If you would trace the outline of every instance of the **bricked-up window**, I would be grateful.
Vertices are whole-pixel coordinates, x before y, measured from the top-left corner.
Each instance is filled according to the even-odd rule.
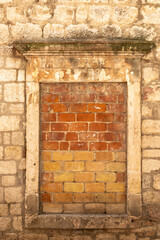
[[[40,148],[41,170],[40,193],[41,191],[41,212],[48,213],[125,213],[126,204],[126,110],[127,94],[126,83],[54,83],[50,84],[41,84],[41,115],[40,113],[41,129],[40,135],[41,137]]]

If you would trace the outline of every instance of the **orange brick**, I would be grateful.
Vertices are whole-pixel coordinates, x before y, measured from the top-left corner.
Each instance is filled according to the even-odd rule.
[[[43,186],[43,191],[50,192],[62,192],[63,190],[63,184],[61,183],[45,183]]]
[[[86,161],[84,160],[89,161],[93,161],[94,159],[94,153],[93,152],[81,151],[75,151],[74,154],[74,160],[77,161]]]
[[[115,193],[96,193],[95,196],[95,202],[100,202],[103,203],[101,202],[107,203],[111,203],[115,202]]]
[[[85,203],[90,202],[94,202],[94,194],[92,193],[74,193],[74,202]]]
[[[117,135],[117,141],[124,142],[125,142],[126,136],[124,132],[119,132],[115,135]]]
[[[86,84],[84,83],[74,83],[70,85],[71,89],[71,92],[77,93],[81,93],[86,91]]]
[[[56,193],[54,194],[53,195],[53,202],[59,203],[57,202],[62,203],[72,203],[73,201],[72,196],[73,198],[72,193]]]
[[[86,142],[70,142],[70,150],[88,150],[88,143]]]
[[[88,123],[74,123],[70,124],[70,131],[87,131],[88,129]]]
[[[51,126],[51,131],[68,131],[69,129],[69,124],[67,123],[52,123]]]
[[[99,140],[102,141],[115,141],[116,139],[116,134],[115,133],[111,133],[107,132],[108,133],[100,133],[99,136]]]
[[[78,95],[74,94],[64,94],[60,96],[60,101],[63,102],[68,102],[66,103],[71,102],[78,102]]]
[[[75,121],[75,114],[71,113],[59,113],[58,116],[58,121],[63,122],[71,122]]]
[[[116,178],[116,174],[114,173],[104,172],[106,173],[101,172],[103,173],[96,173],[96,181],[99,182],[115,182]]]
[[[116,202],[120,203],[124,203],[126,200],[126,194],[124,193],[116,193]]]
[[[84,162],[66,162],[65,165],[65,170],[68,171],[84,171]]]
[[[97,171],[105,171],[105,163],[101,162],[86,162],[86,171],[90,171],[88,172],[92,171],[96,172]]]
[[[77,116],[77,121],[88,121],[86,122],[90,121],[94,121],[95,119],[95,114],[93,113],[78,113]]]
[[[55,102],[59,102],[59,96],[55,94],[46,94],[42,96],[42,102],[48,103]]]
[[[41,161],[50,161],[51,159],[51,152],[41,152]]]
[[[96,159],[95,157],[96,161],[115,161],[115,153],[113,152],[96,152]]]
[[[77,204],[73,203],[75,204],[64,204],[64,213],[74,213],[72,214],[79,213],[84,213],[84,205],[82,204]]]
[[[118,96],[118,102],[124,102],[125,100],[125,96],[122,94]]]
[[[74,153],[70,152],[66,151],[68,152],[53,152],[53,161],[72,161],[73,159],[73,154]]]
[[[84,184],[82,183],[64,183],[64,191],[67,192],[83,192],[84,190]]]
[[[70,109],[69,107],[70,112],[83,112],[87,111],[87,104],[81,103],[76,103],[74,104],[70,104]]]
[[[108,126],[108,130],[111,131],[125,131],[125,123],[110,123]]]
[[[68,132],[66,135],[66,141],[71,141],[78,140],[78,134],[74,132]]]
[[[55,112],[66,112],[67,110],[67,104],[57,103],[58,104],[53,104],[50,106],[50,110],[53,110]]]
[[[106,127],[107,127],[105,123],[90,123],[89,126],[89,131],[106,131]]]
[[[60,140],[64,140],[65,136],[63,132],[46,132],[48,133],[43,133],[42,139],[45,141],[58,140],[56,141]]]
[[[105,192],[105,184],[103,183],[86,183],[85,186],[85,192]]]
[[[52,92],[55,93],[53,92],[58,93],[67,93],[68,91],[68,84],[66,83],[53,83],[51,84],[50,85],[50,92]]]
[[[45,150],[58,150],[59,145],[58,142],[43,142],[42,145],[42,149]]]
[[[112,94],[110,95],[99,95],[99,101],[102,102],[116,102],[117,100],[117,96]]]
[[[50,173],[43,172],[41,175],[41,181],[44,182],[42,181],[46,182],[53,181],[53,173],[49,172]]]
[[[107,183],[106,186],[106,191],[109,192],[125,192],[125,183]]]
[[[116,162],[112,162],[110,163],[106,163],[106,171],[117,172],[125,172],[126,168],[126,164],[124,163]]]
[[[83,95],[79,95],[79,101],[83,103],[86,102],[94,102],[96,99],[96,95],[92,94],[81,94]]]
[[[43,203],[43,212],[46,213],[62,213],[63,207],[62,209],[62,204],[58,204],[48,203]]]
[[[42,121],[47,122],[56,121],[56,114],[54,113],[42,113],[42,116],[41,114]]]
[[[107,143],[105,142],[90,142],[89,146],[89,150],[91,151],[102,150],[107,150]]]
[[[101,203],[88,203],[86,204],[85,205],[85,212],[89,214],[93,214],[94,213],[99,214],[97,213],[101,214],[105,213],[106,209],[106,205]]]
[[[112,113],[97,113],[96,116],[96,121],[107,122],[112,122],[114,119],[114,114]]]
[[[69,143],[67,142],[60,142],[60,150],[68,150],[69,148]]]
[[[121,150],[125,150],[125,144],[120,142],[110,142],[112,143],[108,143],[108,150],[110,151]]]
[[[41,131],[49,131],[50,127],[50,123],[42,123],[41,126]]]
[[[41,201],[44,202],[52,202],[51,195],[52,194],[46,193],[42,193],[41,196]]]
[[[73,178],[74,176],[72,172],[66,172],[56,173],[55,171],[54,176],[54,181],[57,182],[63,182],[67,181],[68,182],[73,181]]]
[[[79,136],[79,140],[82,141],[96,141],[97,139],[97,133],[87,132],[83,133],[80,133]]]
[[[116,161],[126,161],[126,153],[124,152],[116,152]]]
[[[41,104],[41,112],[48,112],[49,110],[49,105],[45,104]]]
[[[126,109],[125,105],[121,104],[110,104],[108,105],[108,109],[109,111],[120,112],[125,112],[126,110]]]
[[[93,104],[88,104],[88,111],[91,112],[105,112],[106,110],[106,104],[105,104],[91,103]]]
[[[116,181],[119,182],[125,182],[126,178],[126,176],[125,172],[117,172],[117,177]]]
[[[79,172],[77,173],[75,173],[75,181],[78,182],[93,182],[95,179],[95,173],[87,172],[80,172],[82,173]]]
[[[123,114],[119,114],[121,113],[117,114],[119,113],[115,114],[115,122],[125,122],[126,120],[126,116]]]
[[[97,84],[91,83],[88,84],[88,89],[90,92],[97,93],[101,93],[105,92],[105,84],[101,83],[95,83]]]
[[[62,164],[58,162],[44,162],[44,171],[58,171],[62,170]]]

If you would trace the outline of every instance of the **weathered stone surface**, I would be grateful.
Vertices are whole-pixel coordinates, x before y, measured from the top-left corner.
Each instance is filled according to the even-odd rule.
[[[21,67],[22,62],[21,58],[19,58],[7,57],[6,60],[6,68],[10,68],[8,69],[13,68],[17,68],[17,69]]]
[[[3,159],[3,148],[4,147],[0,146],[0,159]]]
[[[11,215],[21,215],[22,211],[22,205],[19,203],[12,203],[14,204],[10,204],[10,211]]]
[[[106,206],[106,210],[107,214],[124,214],[126,212],[126,208],[125,204],[107,204]]]
[[[8,84],[5,84],[4,89],[4,98],[6,102],[24,102],[24,83],[17,83],[19,84],[14,83],[10,84],[12,83]]]
[[[18,82],[24,82],[25,80],[25,71],[23,70],[19,70],[18,73],[18,80],[17,78]]]
[[[143,22],[147,24],[160,24],[160,7],[148,6],[147,4],[145,7],[144,5],[141,9],[141,13],[143,17]]]
[[[28,11],[29,19],[34,23],[43,23],[44,25],[44,22],[49,20],[52,16],[52,12],[50,8],[46,5],[35,4],[29,8]]]
[[[63,25],[59,24],[53,24],[47,23],[49,24],[45,25],[43,33],[44,37],[45,38],[64,38],[64,29]]]
[[[18,237],[16,233],[6,233],[6,239],[4,240],[17,240]]]
[[[9,31],[8,26],[4,24],[0,24],[0,44],[5,44],[9,42]]]
[[[24,104],[20,103],[16,103],[14,104],[15,103],[9,105],[9,111],[11,114],[15,114],[20,115],[24,113]]]
[[[153,187],[158,190],[160,190],[160,174],[157,174],[153,176]]]
[[[16,162],[14,161],[0,161],[0,174],[15,174],[17,171],[16,166]]]
[[[2,232],[10,229],[11,225],[11,219],[6,217],[0,217],[0,231],[2,231]]]
[[[26,159],[24,157],[20,162],[18,167],[19,167],[20,170],[25,170],[26,168]]]
[[[83,23],[87,20],[88,14],[88,7],[84,5],[81,5],[77,7],[76,16],[76,22],[79,24]]]
[[[136,235],[132,233],[133,234],[125,235],[121,235],[119,236],[119,240],[136,240]]]
[[[142,123],[142,133],[145,134],[154,134],[158,133],[156,134],[160,133],[160,120],[143,120]]]
[[[158,205],[149,205],[148,207],[147,205],[148,214],[151,219],[155,221],[159,221],[160,219],[160,206]]]
[[[72,24],[73,22],[74,12],[74,8],[71,6],[62,5],[58,5],[54,11],[54,15],[52,21],[52,23],[65,24],[65,25],[68,24]]]
[[[152,108],[144,104],[142,106],[142,117],[147,118],[153,117],[152,116]]]
[[[143,39],[150,41],[151,41],[156,37],[156,33],[154,28],[147,29],[143,27],[135,26],[131,27],[133,28],[129,28],[125,30],[124,35],[124,36],[128,38],[129,36],[129,38],[140,39],[142,40]]]
[[[22,23],[26,23],[28,20],[26,16],[25,16],[23,11],[21,11],[20,7],[19,9],[16,7],[7,7],[7,20],[12,23],[14,24],[18,22]]]
[[[147,150],[143,150],[143,157],[146,158],[160,158],[160,150],[156,149],[145,149]]]
[[[35,233],[31,233],[29,234],[23,234],[19,236],[19,240],[34,240],[32,239],[36,240],[40,240],[38,239],[44,240],[48,240],[48,236],[45,234],[40,234],[42,233],[36,234],[37,233],[33,234]]]
[[[98,234],[96,235],[96,239],[103,240],[101,239],[110,240],[116,240],[116,236],[112,234],[108,233],[103,233],[105,234],[102,233],[100,234]]]
[[[24,143],[24,133],[22,132],[13,132],[12,135],[12,144],[15,145],[22,145],[23,147]]]
[[[18,216],[20,217],[14,217],[13,220],[13,228],[17,231],[22,231],[22,217]]]
[[[122,31],[120,27],[118,25],[114,24],[115,25],[105,25],[101,27],[102,35],[104,37],[112,38],[117,37],[121,37],[122,35]]]
[[[22,148],[18,146],[9,146],[5,148],[5,159],[9,160],[8,159],[20,160],[22,157]]]
[[[42,30],[40,26],[36,24],[27,23],[25,24],[16,23],[16,25],[12,26],[11,29],[12,34],[14,39],[18,40],[25,39],[38,39],[42,37]]]
[[[151,82],[154,81],[159,80],[159,71],[158,67],[157,69],[149,67],[145,67],[147,68],[143,68],[143,75],[144,83],[146,83],[146,84]]]
[[[0,217],[5,216],[9,215],[8,214],[8,205],[6,204],[0,204]]]
[[[23,198],[22,193],[22,187],[8,187],[10,188],[5,188],[5,201],[8,203],[13,203],[22,202]]]
[[[2,176],[2,185],[5,186],[14,186],[15,184],[15,179],[16,181],[15,176]]]
[[[143,200],[145,204],[159,204],[160,200],[160,192],[156,191],[147,190],[147,191],[143,193]]]
[[[16,81],[16,70],[14,70],[6,69],[8,70],[0,69],[0,82],[7,82]]]
[[[91,29],[85,24],[80,24],[78,25],[69,25],[66,29],[66,37],[69,38],[76,38],[74,39],[78,38],[85,39],[83,38],[87,39],[85,38],[93,37],[93,38],[97,36],[98,32],[96,29]]]
[[[144,159],[142,162],[142,172],[145,173],[150,173],[152,171],[156,171],[160,169],[160,161],[159,160],[151,159]]]
[[[7,145],[11,144],[10,143],[10,140],[11,134],[7,132],[4,132],[3,137],[3,143]]]
[[[111,16],[111,12],[112,10],[110,6],[103,6],[103,8],[100,7],[102,6],[90,6],[89,15],[89,22],[94,25],[95,24],[107,24],[109,21]]]
[[[4,192],[2,187],[0,187],[0,203],[3,202],[4,196],[3,192],[4,194]]]
[[[114,9],[113,16],[112,14],[112,19],[113,23],[115,23],[119,25],[123,25],[126,26],[133,23],[134,22],[135,22],[138,16],[138,9],[135,7],[124,7],[116,6]]]
[[[143,136],[142,139],[142,148],[159,148],[160,137],[158,136]]]
[[[147,189],[151,187],[151,176],[149,175],[143,175],[142,178],[142,187],[143,189]]]

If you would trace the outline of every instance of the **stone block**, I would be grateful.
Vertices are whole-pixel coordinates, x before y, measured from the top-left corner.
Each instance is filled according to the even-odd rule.
[[[15,174],[17,171],[16,166],[16,162],[14,161],[0,161],[0,174]]]
[[[10,188],[5,188],[5,201],[8,203],[13,203],[22,202],[23,198],[22,193],[22,187],[8,187]]]
[[[2,203],[4,198],[4,192],[2,187],[0,187],[0,203]]]
[[[22,148],[18,146],[9,146],[5,148],[5,159],[9,160],[8,159],[20,160],[22,157]]]
[[[144,104],[142,106],[142,117],[145,118],[151,118],[152,116],[152,108]]]
[[[54,23],[57,23],[65,25],[68,24],[72,24],[74,16],[74,8],[72,6],[62,5],[57,5],[55,10],[54,11],[54,15],[52,19],[53,24]]]
[[[98,24],[103,25],[109,23],[112,10],[113,9],[109,6],[103,6],[103,8],[100,6],[96,5],[94,6],[90,6],[89,13],[89,17],[88,21],[93,25]]]
[[[147,190],[147,191],[143,193],[143,198],[144,204],[159,204],[160,200],[160,192],[158,191]]]
[[[10,186],[14,186],[15,184],[15,179],[16,181],[15,176],[2,176],[2,185],[7,187]]]
[[[10,230],[11,226],[11,219],[6,217],[0,217],[0,231],[4,232],[5,231]]]
[[[20,232],[20,230],[21,232],[23,228],[22,223],[22,217],[18,216],[20,217],[14,217],[13,220],[13,227],[15,230]]]
[[[96,239],[99,240],[116,240],[116,236],[110,233],[100,233],[96,235]]]
[[[8,214],[8,204],[0,204],[0,217],[5,216],[9,215]]]
[[[40,26],[36,24],[28,23],[24,24],[18,23],[17,22],[15,26],[14,24],[11,28],[11,32],[13,36],[13,38],[17,40],[26,39],[38,39],[42,37],[42,30]]]
[[[85,38],[85,39],[90,37],[95,38],[97,35],[98,37],[98,30],[93,28],[94,29],[89,28],[86,24],[80,24],[76,25],[70,25],[67,27],[66,28],[66,37],[69,38],[75,38],[73,39],[79,38],[83,38],[81,39]]]
[[[153,187],[158,190],[160,190],[160,174],[157,174],[153,176]]]
[[[153,81],[159,80],[159,71],[158,67],[157,69],[149,67],[145,67],[144,69],[143,67],[143,74],[142,72],[143,76],[143,79],[145,84],[151,83]]]
[[[151,6],[149,5],[145,5],[147,6],[143,6],[141,9],[141,14],[143,18],[143,20],[142,18],[143,23],[148,24],[160,24],[160,17],[159,19],[160,13],[160,7]]]
[[[0,159],[3,159],[3,148],[4,147],[0,146]]]
[[[143,153],[143,158],[160,158],[160,150],[156,149],[145,149],[147,150],[143,150],[142,155]]]
[[[26,16],[24,15],[22,11],[20,11],[20,8],[14,7],[7,7],[7,20],[12,23],[14,24],[18,22],[23,23],[27,22],[28,20]]]
[[[63,25],[59,24],[51,24],[49,23],[45,25],[44,28],[43,35],[44,33],[44,38],[64,38],[64,29]]]
[[[9,112],[12,114],[18,114],[19,115],[24,114],[24,104],[20,103],[12,103],[14,104],[10,104],[9,107]]]
[[[9,82],[16,81],[16,70],[15,70],[11,69],[13,70],[8,69],[6,70],[0,69],[0,82]]]
[[[80,24],[85,22],[87,19],[88,11],[88,7],[85,5],[80,5],[77,7],[76,16],[76,23]]]
[[[22,83],[17,83],[19,84],[13,83],[11,84],[5,84],[4,89],[4,100],[7,102],[24,102],[24,84]]]
[[[118,27],[118,24],[114,24],[112,25],[105,25],[100,27],[102,34],[103,37],[114,38],[123,36],[122,35],[122,31],[119,25]]]
[[[24,143],[24,133],[22,132],[13,132],[12,135],[12,144],[15,145],[22,145],[23,147]]]
[[[156,134],[160,133],[160,120],[143,120],[142,123],[142,133],[145,134],[154,134],[158,133]]]
[[[18,73],[18,80],[17,78],[18,82],[24,82],[25,80],[25,70],[19,70]]]
[[[155,28],[152,28],[152,27],[149,29],[142,27],[136,26],[132,26],[134,27],[128,28],[126,29],[124,33],[124,36],[128,38],[140,39],[144,39],[150,41],[151,41],[156,37],[156,33]]]
[[[138,18],[138,8],[134,7],[124,6],[116,6],[114,9],[112,16],[112,20],[114,24],[123,25],[121,26],[126,26],[135,22]]]
[[[132,233],[128,235],[124,235],[124,234],[119,236],[119,240],[136,240],[136,235],[133,233]]]
[[[143,175],[142,178],[142,187],[143,189],[147,189],[151,187],[151,176],[149,175]]]
[[[7,132],[4,132],[3,137],[3,142],[5,145],[9,145],[10,144],[10,140],[11,134]]]
[[[126,208],[125,204],[107,204],[106,206],[106,210],[107,214],[124,214],[126,212]]]
[[[48,240],[48,236],[46,234],[38,233],[39,234],[35,233],[27,233],[29,234],[25,233],[27,234],[23,234],[19,236],[19,240],[40,240],[38,239],[43,240]]]
[[[142,162],[142,172],[145,173],[150,173],[152,171],[158,171],[160,168],[160,162],[159,160],[151,159],[144,159]]]
[[[6,233],[6,237],[5,240],[17,240],[18,238],[17,234],[15,233]]]
[[[21,215],[22,213],[22,205],[19,203],[12,203],[14,204],[10,204],[10,214],[13,215]]]
[[[9,41],[9,31],[8,26],[4,24],[0,24],[0,44],[7,44]]]
[[[6,59],[6,68],[12,69],[13,68],[17,68],[17,69],[21,67],[22,61],[20,58],[8,57]]]
[[[160,140],[160,136],[143,136],[142,139],[142,148],[159,148],[160,147],[159,144]]]
[[[34,23],[40,24],[41,23],[43,24],[49,20],[52,16],[52,11],[54,10],[50,9],[49,4],[47,7],[47,4],[32,4],[34,5],[30,6],[27,12],[30,20]],[[64,12],[60,13],[63,14],[63,13]]]

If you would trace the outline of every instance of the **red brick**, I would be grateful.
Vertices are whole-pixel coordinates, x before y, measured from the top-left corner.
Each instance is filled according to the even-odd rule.
[[[71,113],[59,113],[58,116],[58,121],[63,122],[70,122],[75,121],[75,114]]]
[[[78,113],[77,116],[77,121],[94,121],[95,119],[95,114],[93,113]]]
[[[123,114],[115,114],[115,122],[125,122],[126,120],[126,116]]]
[[[56,114],[54,113],[42,113],[42,121],[56,121]]]
[[[97,93],[101,93],[105,92],[105,84],[101,83],[95,83],[97,84],[91,83],[89,83],[88,88],[90,92]]]
[[[68,84],[64,83],[57,83],[55,84],[51,84],[50,87],[50,92],[57,93],[64,93],[68,92]]]
[[[96,95],[94,94],[86,94],[82,95],[79,95],[79,101],[82,102],[94,102],[96,99]]]
[[[108,125],[108,130],[111,131],[125,131],[125,124],[123,123],[111,123],[109,124]]]
[[[70,124],[70,131],[87,131],[88,129],[88,123],[74,123]]]
[[[70,145],[70,150],[88,150],[88,143],[84,142],[71,142]]]
[[[79,136],[79,140],[82,141],[96,141],[97,139],[97,133],[87,132],[83,133],[80,133]]]
[[[125,100],[125,96],[122,94],[118,96],[118,102],[124,102]]]
[[[60,150],[68,150],[69,148],[69,143],[67,142],[60,142]]]
[[[64,140],[65,138],[65,134],[62,132],[53,132],[55,133],[50,133],[49,138],[49,140]]]
[[[86,91],[86,84],[82,83],[75,83],[71,84],[71,92],[77,93],[81,93]]]
[[[106,127],[107,127],[105,123],[90,123],[89,126],[89,131],[106,131]]]
[[[116,84],[111,84],[107,86],[107,92],[113,94],[114,93],[118,94],[116,93],[122,94],[124,92],[125,88],[125,84],[121,83],[123,84],[119,84],[115,83]]]
[[[45,150],[58,150],[59,145],[58,142],[43,142],[42,145],[42,149]]]
[[[50,110],[53,110],[55,112],[66,112],[67,110],[67,104],[66,104],[56,103],[58,104],[53,104],[50,106]]]
[[[45,183],[43,186],[43,191],[50,192],[62,192],[63,190],[63,183]]]
[[[96,119],[97,121],[106,122],[112,122],[114,119],[114,114],[112,113],[97,113]]]
[[[59,96],[56,94],[45,94],[47,95],[43,95],[42,100],[42,102],[49,103],[55,102],[59,102]]]
[[[66,135],[66,141],[73,141],[71,140],[75,141],[73,140],[78,140],[78,134],[74,132],[68,132]]]
[[[41,196],[41,201],[44,202],[52,202],[51,195],[50,193],[42,193]]]
[[[123,144],[120,142],[111,142],[113,143],[108,143],[108,149],[109,151],[120,150],[124,150],[124,144]]]
[[[49,110],[49,105],[45,104],[42,104],[41,107],[41,112],[48,112]]]
[[[92,104],[88,104],[88,111],[91,112],[105,112],[106,110],[106,104],[90,103]]]
[[[49,173],[43,172],[41,175],[41,181],[42,181],[46,182],[53,181],[53,173]]]
[[[123,172],[117,172],[117,176],[116,181],[119,182],[125,182],[126,180],[126,174]]]
[[[42,123],[41,126],[41,131],[49,131],[50,127],[50,123]]]
[[[100,133],[99,136],[100,141],[115,141],[116,139],[116,134],[114,133]]]
[[[87,111],[87,104],[83,103],[76,103],[74,104],[70,104],[69,110],[71,111],[69,112],[83,112]]]
[[[51,126],[51,131],[68,131],[69,129],[69,124],[67,123],[52,123]]]
[[[107,143],[105,142],[91,142],[89,148],[90,151],[103,150],[107,150]]]
[[[50,137],[50,133],[48,132],[42,132],[41,136],[41,140],[44,141],[49,141]]]
[[[125,138],[125,133],[122,133],[120,132],[116,134],[117,136],[117,141],[121,141],[121,142],[125,141],[126,137]]]
[[[110,104],[109,103],[108,108],[109,111],[118,112],[125,112],[126,110],[126,108],[124,104]]]
[[[105,103],[110,102],[116,102],[117,100],[117,96],[112,94],[110,95],[99,95],[99,101],[102,102],[107,102]]]
[[[78,95],[74,94],[64,94],[66,95],[61,95],[60,97],[60,101],[63,102],[68,102],[66,103],[71,102],[78,102]]]

